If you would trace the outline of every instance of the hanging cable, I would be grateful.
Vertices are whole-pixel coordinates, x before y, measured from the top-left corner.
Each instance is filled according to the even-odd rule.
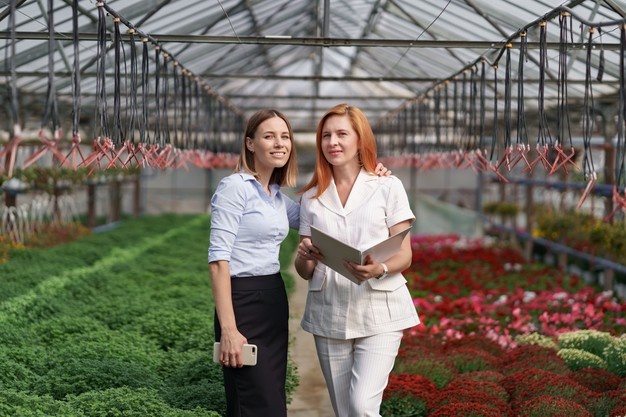
[[[479,134],[478,149],[483,150],[485,146],[485,124],[486,102],[486,65],[484,60],[481,61],[480,85],[479,92],[480,90],[479,107]]]
[[[95,120],[100,122],[95,130],[98,137],[110,137],[107,106],[106,85],[106,43],[107,39],[106,22],[106,17],[104,9],[104,1],[96,3],[98,14],[97,36],[98,34],[96,58],[97,56],[96,73],[96,103],[95,107],[96,115]]]
[[[498,141],[498,78],[497,74],[498,66],[493,64],[494,74],[494,88],[493,111],[493,118],[492,137],[490,153],[489,160],[493,160],[496,144]]]
[[[113,17],[114,31],[114,88],[113,107],[114,115],[113,136],[112,140],[114,145],[117,146],[123,142],[123,132],[121,116],[121,44],[120,21],[118,17]]]
[[[142,94],[141,92],[142,100],[142,111],[140,127],[140,137],[139,139],[140,143],[150,143],[150,138],[148,125],[149,103],[149,58],[148,45],[149,39],[145,37],[142,40],[142,67],[141,84]]]
[[[557,140],[559,144],[563,144],[566,138],[568,139],[570,146],[572,146],[571,139],[570,124],[568,106],[568,86],[567,67],[568,49],[569,37],[573,43],[573,33],[571,30],[571,24],[572,16],[567,12],[562,12],[559,17],[560,31],[559,57],[558,86],[557,96],[558,106],[558,117]]]
[[[135,37],[135,30],[132,28],[128,30],[130,46],[130,89],[129,96],[130,103],[129,107],[128,130],[128,139],[132,144],[136,144],[135,132],[137,125],[138,103],[137,99],[138,91],[138,67]]]
[[[548,65],[547,50],[547,22],[539,22],[540,31],[539,52],[539,66],[538,70],[539,74],[538,95],[538,129],[537,144],[544,146],[552,142],[545,110],[545,84],[546,70]]]
[[[161,144],[171,144],[171,140],[169,126],[169,86],[168,61],[169,53],[163,53],[162,76],[162,86],[163,90],[162,94],[163,98],[163,105],[161,113],[163,123],[161,125],[162,130],[161,133]]]
[[[528,144],[528,139],[525,115],[525,101],[524,92],[525,88],[524,81],[524,65],[527,60],[527,39],[526,32],[523,32],[520,36],[520,42],[517,81],[518,104],[517,109],[517,134],[516,143],[526,145]]]
[[[80,76],[79,44],[78,17],[78,0],[73,0],[72,6],[73,48],[74,59],[72,69],[72,95],[73,99],[72,114],[72,133],[74,137],[78,137],[79,133],[80,117],[81,99]]]
[[[44,113],[41,125],[42,130],[51,122],[52,132],[55,139],[60,139],[60,123],[58,111],[58,105],[56,96],[55,73],[54,56],[55,58],[56,45],[54,27],[54,17],[53,0],[48,0],[47,4],[48,8],[48,66],[48,80],[46,100],[44,107]]]
[[[160,101],[161,93],[160,78],[161,69],[160,58],[161,54],[160,51],[160,47],[156,46],[155,49],[155,92],[154,90],[155,102],[154,106],[155,108],[155,126],[154,143],[161,144],[163,139],[161,135],[161,108]]]
[[[583,173],[585,178],[589,178],[590,174],[594,172],[593,159],[592,161],[591,139],[593,134],[595,114],[592,88],[591,65],[591,52],[593,48],[593,40],[594,28],[589,28],[588,35],[588,39],[585,65],[586,69],[585,74],[585,87],[583,105],[583,116],[582,120],[583,140],[584,151],[583,162]]]
[[[626,25],[620,25],[620,38],[621,42],[619,60],[619,68],[620,72],[619,81],[619,108],[617,118],[618,127],[617,132],[615,175],[615,186],[623,186],[626,182],[625,174],[626,140],[625,135],[626,112],[626,57]]]
[[[512,127],[511,129],[512,101],[512,95],[511,58],[511,51],[512,45],[510,42],[507,46],[505,64],[505,77],[504,108],[504,136],[503,149],[506,150],[511,144],[511,135]]]

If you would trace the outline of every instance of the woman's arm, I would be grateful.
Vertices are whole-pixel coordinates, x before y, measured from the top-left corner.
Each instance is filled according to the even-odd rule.
[[[230,269],[228,261],[221,260],[209,263],[213,296],[218,317],[221,328],[221,347],[220,360],[222,363],[229,362],[228,366],[237,367],[243,366],[243,362],[241,354],[243,344],[247,343],[247,339],[238,331],[235,316],[232,299]]]

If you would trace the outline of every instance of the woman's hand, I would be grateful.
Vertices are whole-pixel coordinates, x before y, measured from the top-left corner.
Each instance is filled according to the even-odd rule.
[[[318,248],[313,245],[311,239],[307,237],[302,239],[298,246],[297,254],[301,259],[309,261],[318,261],[322,259],[321,253],[320,253]]]
[[[374,171],[375,174],[379,176],[389,176],[392,174],[391,170],[388,170],[383,164],[379,162],[376,167]]]
[[[220,363],[226,367],[235,367],[239,368],[243,366],[242,347],[248,340],[238,331],[230,333],[222,333],[220,343]]]
[[[369,254],[365,259],[365,263],[361,265],[352,262],[346,261],[343,263],[347,270],[356,278],[360,281],[365,281],[376,277],[381,275],[384,271],[383,267],[380,262],[376,262]]]

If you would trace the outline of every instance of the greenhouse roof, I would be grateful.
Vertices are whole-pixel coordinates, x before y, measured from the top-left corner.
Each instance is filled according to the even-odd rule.
[[[530,115],[538,106],[537,84],[545,85],[545,102],[556,106],[563,84],[561,71],[566,72],[568,98],[581,103],[590,84],[584,81],[592,73],[594,97],[616,104],[619,89],[620,23],[626,15],[625,0],[579,0],[556,2],[545,0],[347,0],[141,0],[77,1],[77,42],[73,42],[72,0],[55,0],[50,14],[44,0],[2,0],[0,11],[4,41],[0,47],[3,75],[3,111],[11,107],[9,89],[19,91],[14,105],[22,123],[39,123],[46,112],[44,103],[52,84],[59,98],[61,123],[70,123],[75,61],[80,69],[81,118],[93,121],[99,97],[107,91],[109,103],[116,95],[124,100],[141,89],[133,89],[125,75],[137,65],[137,74],[149,73],[154,79],[158,50],[215,97],[228,110],[247,117],[256,109],[270,107],[285,111],[297,132],[314,132],[317,121],[328,108],[343,101],[362,108],[373,123],[381,122],[423,99],[433,98],[438,88],[456,88],[460,81],[484,77],[485,110],[493,109],[492,99],[505,96],[505,89],[493,80],[512,80],[511,94],[517,98],[526,94],[522,101],[513,100],[515,108],[523,104]],[[142,67],[141,43],[149,44],[149,63]],[[589,23],[598,24],[592,36],[593,48],[587,48]],[[116,19],[123,44],[115,43]],[[138,45],[134,52],[127,42],[132,34]],[[123,78],[115,93],[113,85],[119,71]],[[10,22],[10,8],[15,7],[15,22]],[[544,22],[547,29],[542,42],[540,34]],[[139,56],[133,64],[133,53]],[[48,23],[53,18],[53,31]]]

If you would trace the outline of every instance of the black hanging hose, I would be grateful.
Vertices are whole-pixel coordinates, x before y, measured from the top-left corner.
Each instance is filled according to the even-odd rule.
[[[78,138],[79,133],[80,117],[81,99],[80,76],[79,44],[78,17],[78,0],[73,0],[72,5],[72,17],[73,37],[72,41],[73,47],[74,59],[72,69],[72,134],[74,138]]]
[[[148,125],[149,103],[149,58],[148,45],[149,39],[146,37],[142,37],[142,69],[141,80],[142,110],[140,126],[139,142],[145,144],[150,142],[149,128]]]
[[[98,10],[97,39],[97,43],[96,86],[96,107],[95,105],[96,114],[95,121],[99,120],[99,124],[96,128],[97,136],[103,136],[109,139],[110,135],[108,116],[108,111],[106,89],[106,45],[107,39],[106,20],[106,16],[104,8],[104,2],[95,3]]]
[[[60,127],[60,123],[58,111],[58,105],[56,96],[55,73],[55,68],[54,61],[56,46],[54,27],[54,17],[53,0],[48,0],[47,5],[48,9],[47,13],[48,17],[47,23],[48,27],[48,80],[46,100],[44,107],[44,113],[41,124],[41,128],[44,129],[51,120],[52,123],[52,133],[56,136],[57,132]]]
[[[123,137],[124,132],[123,130],[121,116],[121,53],[122,43],[120,29],[120,19],[116,17],[113,18],[114,28],[114,88],[113,107],[114,121],[112,142],[117,146],[121,144],[124,138]]]
[[[520,35],[520,42],[517,81],[518,96],[517,99],[517,131],[516,144],[528,145],[528,139],[525,112],[525,101],[524,92],[525,88],[524,81],[524,65],[527,58],[527,37],[525,32]]]
[[[620,71],[619,82],[619,100],[618,123],[618,131],[616,149],[615,180],[615,186],[623,186],[626,181],[624,177],[625,163],[625,154],[626,150],[624,124],[626,121],[626,67],[625,63],[626,57],[626,25],[622,25],[620,28],[620,38],[621,42],[619,64]]]
[[[571,138],[569,112],[568,105],[568,83],[567,70],[568,44],[570,40],[573,44],[573,32],[571,31],[572,19],[572,14],[563,11],[559,17],[560,31],[559,56],[558,89],[557,95],[558,107],[558,117],[557,140],[559,144],[563,144],[567,138],[571,147],[572,145]]]
[[[591,70],[591,54],[593,47],[593,39],[594,29],[589,27],[586,57],[585,86],[583,105],[584,106],[582,123],[584,152],[583,163],[583,173],[586,179],[594,170],[591,146],[591,139],[593,135],[594,123],[595,116],[593,96]]]
[[[498,77],[497,72],[498,68],[497,64],[492,66],[494,70],[494,88],[493,111],[493,121],[492,136],[491,147],[490,151],[489,160],[493,160],[495,149],[496,144],[498,141],[498,135],[499,131],[498,126]]]
[[[138,122],[137,118],[138,110],[138,102],[137,98],[138,90],[138,61],[136,49],[135,34],[135,30],[131,28],[128,32],[129,33],[130,49],[130,88],[128,100],[130,101],[129,107],[128,126],[128,135],[127,139],[130,143],[135,144],[135,132]]]
[[[538,70],[539,74],[538,95],[538,129],[537,144],[544,146],[548,143],[552,143],[549,127],[546,116],[545,109],[545,85],[546,69],[548,64],[547,53],[547,22],[539,22],[540,31],[539,44],[539,66]]]
[[[508,44],[507,46],[505,62],[505,77],[504,108],[504,130],[503,153],[511,144],[511,134],[512,128],[511,124],[512,104],[512,78],[511,73],[512,69],[511,58],[511,52],[512,44]]]

